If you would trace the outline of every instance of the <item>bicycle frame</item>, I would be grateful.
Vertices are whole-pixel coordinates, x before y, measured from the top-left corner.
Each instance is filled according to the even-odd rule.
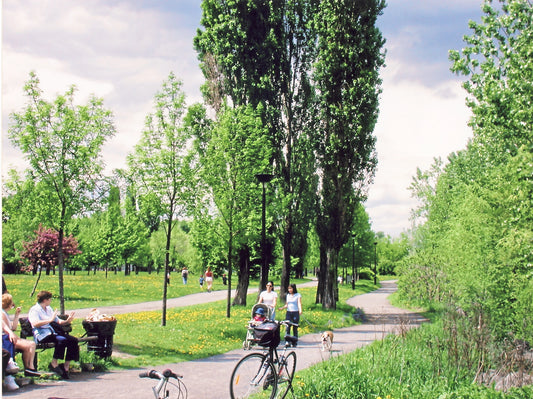
[[[277,346],[273,346],[263,347],[261,353],[251,353],[244,357],[238,362],[233,371],[230,382],[230,394],[231,398],[235,398],[242,399],[250,397],[257,397],[284,399],[290,390],[293,394],[292,382],[296,366],[297,357],[295,351],[286,351],[292,346],[296,345],[298,338],[290,335],[284,335],[285,344],[282,350],[278,351]],[[284,321],[275,321],[279,326],[296,325],[288,320]]]

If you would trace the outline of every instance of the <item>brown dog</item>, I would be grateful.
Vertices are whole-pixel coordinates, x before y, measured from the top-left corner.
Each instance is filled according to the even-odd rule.
[[[322,351],[330,351],[332,346],[333,340],[334,335],[332,331],[326,331],[321,334],[321,342],[320,346]]]

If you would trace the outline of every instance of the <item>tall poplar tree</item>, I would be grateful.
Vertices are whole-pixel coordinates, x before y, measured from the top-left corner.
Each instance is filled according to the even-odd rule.
[[[276,193],[276,203],[269,204],[269,212],[275,210],[275,228],[266,230],[275,230],[283,245],[282,295],[289,282],[294,243],[298,243],[298,250],[306,247],[300,244],[307,236],[316,189],[316,180],[313,176],[314,169],[313,147],[309,144],[310,134],[313,128],[312,120],[314,92],[310,82],[310,74],[315,51],[315,37],[310,23],[318,1],[300,0],[273,0],[262,2],[251,2],[247,0],[204,0],[202,4],[203,14],[201,23],[204,27],[195,38],[195,46],[199,54],[203,71],[207,81],[203,91],[206,101],[219,113],[225,102],[237,106],[252,104],[255,108],[261,103],[263,112],[261,118],[268,131],[272,153],[268,170],[249,171],[251,175],[256,173],[275,172],[277,187],[270,186]],[[269,271],[261,274],[260,289],[265,289]]]
[[[380,90],[379,68],[384,64],[383,46],[385,41],[375,23],[385,6],[385,2],[381,0],[322,0],[315,16],[315,25],[318,36],[318,53],[314,78],[318,91],[318,106],[320,122],[317,150],[320,181],[320,193],[317,226],[321,254],[317,302],[330,309],[336,309],[337,291],[337,271],[339,251],[350,237],[355,213],[358,205],[366,196],[366,190],[373,178],[377,161],[375,150],[375,138],[372,133],[378,117],[378,97]]]
[[[142,197],[144,195],[155,196],[161,204],[162,218],[165,224],[166,239],[165,262],[163,281],[162,326],[166,326],[167,292],[171,239],[172,233],[177,217],[186,215],[187,206],[192,187],[190,183],[191,175],[190,163],[191,159],[189,144],[190,135],[188,129],[184,128],[183,120],[185,109],[185,95],[182,89],[182,82],[171,72],[163,83],[162,88],[155,96],[155,112],[147,116],[145,129],[139,142],[135,147],[134,152],[128,156],[128,164],[132,179],[137,188],[137,194]]]
[[[100,179],[103,166],[101,150],[106,140],[115,134],[112,112],[104,108],[102,99],[91,97],[86,105],[74,105],[75,86],[71,87],[64,95],[60,95],[52,102],[45,100],[39,87],[39,79],[33,71],[24,88],[25,94],[28,99],[28,104],[22,112],[11,114],[12,124],[9,128],[9,138],[15,146],[21,149],[29,163],[34,178],[40,182],[46,190],[52,193],[49,206],[53,213],[53,217],[47,223],[58,231],[58,265],[60,309],[61,313],[65,312],[63,274],[64,267],[63,238],[70,219],[84,210],[94,201],[96,185]]]

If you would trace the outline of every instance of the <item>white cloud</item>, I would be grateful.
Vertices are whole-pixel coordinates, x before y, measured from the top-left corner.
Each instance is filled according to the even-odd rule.
[[[123,1],[27,0],[23,1],[3,1],[2,76],[2,159],[3,175],[8,165],[20,167],[23,156],[7,142],[8,113],[21,110],[25,102],[22,89],[30,70],[35,70],[47,98],[64,93],[72,83],[78,86],[78,101],[84,101],[90,93],[104,98],[104,105],[114,112],[118,134],[106,144],[103,154],[109,170],[125,166],[126,157],[140,137],[145,117],[152,109],[153,96],[171,71],[183,80],[189,103],[201,100],[199,89],[203,81],[192,42],[200,17],[200,0],[163,2]],[[464,93],[449,71],[448,49],[459,48],[462,35],[468,33],[467,19],[478,19],[480,0],[412,0],[389,0],[384,14],[380,19],[380,26],[387,41],[387,66],[385,70],[379,122],[376,129],[379,163],[374,185],[370,189],[367,205],[375,230],[395,235],[408,228],[409,209],[414,205],[407,188],[417,168],[427,169],[436,156],[446,157],[450,152],[463,148],[470,133],[467,126],[468,110],[464,104]]]
[[[4,34],[3,40],[2,113],[2,165],[4,172],[9,165],[20,168],[23,164],[19,151],[11,147],[7,139],[8,113],[21,110],[25,103],[22,88],[32,70],[36,72],[45,98],[51,100],[58,94],[62,94],[74,83],[78,89],[76,96],[77,102],[85,102],[91,93],[104,98],[104,105],[114,112],[117,135],[108,142],[103,153],[109,171],[118,167],[124,167],[126,157],[140,137],[146,114],[151,112],[154,95],[171,70],[183,81],[189,103],[201,100],[199,89],[203,79],[192,43],[199,17],[192,20],[190,15],[183,15],[162,10],[138,8],[138,2],[124,2],[53,0],[28,0],[23,3],[6,1],[3,8]]]
[[[469,113],[464,101],[465,93],[457,80],[446,81],[433,88],[427,87],[416,81],[395,80],[396,71],[401,65],[392,59],[389,66],[383,73],[383,92],[380,103],[380,116],[375,131],[377,138],[378,167],[373,185],[370,189],[367,209],[372,221],[374,229],[395,236],[410,227],[409,222],[410,210],[416,205],[416,201],[410,198],[410,193],[407,189],[418,167],[425,171],[432,164],[435,157],[446,158],[451,152],[459,150],[465,147],[471,132],[467,124]]]

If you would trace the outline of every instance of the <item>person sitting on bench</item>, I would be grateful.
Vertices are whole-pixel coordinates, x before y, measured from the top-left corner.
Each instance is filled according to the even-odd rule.
[[[49,365],[49,369],[57,374],[64,379],[69,379],[70,361],[79,361],[79,347],[77,338],[66,334],[60,325],[70,323],[74,317],[74,312],[70,313],[64,321],[58,317],[58,311],[54,311],[50,304],[53,296],[51,292],[47,291],[40,291],[37,295],[37,304],[32,307],[29,312],[28,317],[33,329],[33,334],[37,343],[53,342],[55,344],[53,357],[52,361]],[[58,364],[58,360],[65,358],[65,364]]]
[[[41,375],[34,368],[34,361],[36,346],[35,342],[25,339],[17,339],[14,343],[14,349],[22,351],[22,357],[25,368],[24,372],[25,376],[34,377],[38,377]],[[16,331],[18,326],[18,321],[21,311],[20,307],[16,307],[14,319],[10,322],[9,316],[7,312],[16,306],[14,305],[12,294],[6,293],[2,295],[3,322],[10,327],[12,331]]]

